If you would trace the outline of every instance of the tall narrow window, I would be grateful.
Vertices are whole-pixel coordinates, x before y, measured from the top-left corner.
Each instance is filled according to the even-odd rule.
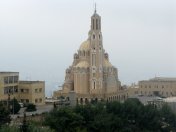
[[[92,23],[93,25],[93,31],[94,29],[94,18]]]
[[[94,80],[94,90],[96,88],[96,84]]]
[[[98,19],[96,19],[96,28],[98,31]]]
[[[96,56],[97,55],[93,54],[93,66],[97,65],[96,64]]]
[[[95,39],[95,35],[93,33],[93,39]]]
[[[92,67],[93,65],[93,53],[92,55]]]

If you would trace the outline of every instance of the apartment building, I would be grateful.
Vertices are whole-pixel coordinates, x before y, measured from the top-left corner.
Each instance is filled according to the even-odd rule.
[[[19,98],[20,102],[25,103],[32,103],[38,105],[43,105],[45,102],[45,82],[43,81],[19,81]]]
[[[139,81],[138,86],[139,84],[138,94],[145,95],[154,96],[152,95],[164,97],[169,97],[176,96],[176,78],[168,78],[160,77],[156,77],[148,80]]]
[[[19,76],[19,72],[0,72],[0,100],[7,100],[9,98],[9,94],[11,98],[18,98],[18,90]]]
[[[6,100],[9,98],[11,99],[16,98],[19,102],[28,103],[32,103],[36,105],[41,105],[45,104],[45,82],[43,81],[19,81],[19,72],[0,72],[0,101],[5,100]]]

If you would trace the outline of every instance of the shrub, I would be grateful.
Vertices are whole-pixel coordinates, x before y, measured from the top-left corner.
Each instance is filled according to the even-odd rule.
[[[12,106],[11,113],[16,114],[18,113],[21,107],[17,100],[15,98],[11,100],[10,105]]]

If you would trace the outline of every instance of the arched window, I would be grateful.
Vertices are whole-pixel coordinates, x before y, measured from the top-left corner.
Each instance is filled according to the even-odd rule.
[[[96,28],[98,31],[98,19],[96,19]]]
[[[93,39],[95,39],[95,35],[93,33]]]
[[[96,84],[94,80],[94,90],[96,88]]]
[[[93,25],[93,31],[94,29],[94,18],[92,23]]]

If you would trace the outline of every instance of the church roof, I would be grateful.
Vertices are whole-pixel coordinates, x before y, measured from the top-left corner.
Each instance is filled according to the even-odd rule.
[[[90,42],[91,41],[87,40],[83,42],[80,47],[79,50],[85,50],[86,51],[90,49]]]
[[[89,63],[86,61],[82,61],[80,62],[75,66],[77,67],[84,68],[88,68],[89,67]]]

